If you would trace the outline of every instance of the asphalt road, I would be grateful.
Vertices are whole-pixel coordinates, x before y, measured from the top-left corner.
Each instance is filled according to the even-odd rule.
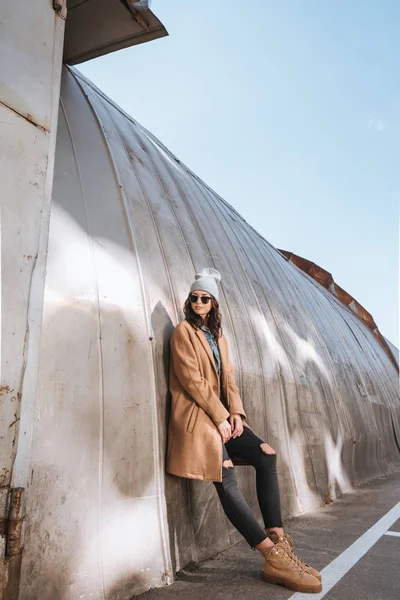
[[[258,552],[250,550],[244,541],[191,569],[181,571],[172,585],[166,588],[154,589],[138,596],[141,600],[256,600],[299,600],[303,598],[320,600],[400,600],[400,470],[388,477],[377,480],[343,496],[334,503],[311,513],[286,521],[286,531],[292,535],[298,556],[322,572],[324,588],[321,594],[297,594],[283,588],[265,583],[260,576],[263,562]]]

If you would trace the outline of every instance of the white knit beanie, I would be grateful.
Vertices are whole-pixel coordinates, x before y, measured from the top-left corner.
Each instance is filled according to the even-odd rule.
[[[194,291],[194,290],[205,291],[209,293],[218,301],[219,292],[217,284],[221,281],[221,274],[216,269],[212,268],[204,268],[199,272],[195,275],[195,279],[194,283],[190,286],[190,293]]]

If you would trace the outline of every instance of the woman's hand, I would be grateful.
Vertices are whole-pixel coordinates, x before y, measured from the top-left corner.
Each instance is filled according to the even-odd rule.
[[[241,416],[238,414],[232,414],[229,419],[231,427],[232,433],[232,438],[235,438],[240,436],[243,432],[243,422]]]
[[[231,426],[227,420],[225,420],[219,425],[218,426],[218,430],[224,444],[229,440],[232,434],[232,431]]]

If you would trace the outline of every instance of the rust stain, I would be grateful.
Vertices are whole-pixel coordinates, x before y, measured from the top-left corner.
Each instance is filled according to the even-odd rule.
[[[328,490],[328,494],[324,501],[324,505],[329,505],[334,501],[333,494],[333,487],[334,486],[330,485]]]
[[[379,330],[371,314],[353,297],[349,294],[335,282],[332,275],[321,267],[316,264],[289,251],[278,249],[280,253],[304,272],[310,276],[324,287],[359,318],[372,332],[374,336],[383,348],[386,354],[399,373],[399,366],[389,346]]]
[[[6,385],[0,386],[0,395],[4,395],[13,391],[13,389],[9,387],[11,386]]]
[[[21,418],[17,416],[17,413],[15,413],[14,416],[14,420],[9,426],[9,428],[13,427],[20,419]]]
[[[2,105],[16,114],[20,117],[24,119],[40,130],[46,133],[49,133],[50,131],[49,129],[35,122],[34,118],[30,113],[24,114],[18,111],[12,107],[1,101],[0,100],[0,105]]]
[[[10,471],[8,468],[4,467],[0,472],[0,485],[3,486],[6,482],[7,476]]]
[[[0,518],[0,535],[4,535],[6,531],[7,521],[6,519],[2,518]]]
[[[22,503],[24,488],[20,487],[11,489],[10,510],[10,520],[17,519],[21,517],[21,513]]]
[[[7,537],[6,554],[9,558],[15,556],[19,553],[22,527],[22,505],[24,488],[12,488],[10,496],[10,504],[9,517],[7,527]]]
[[[162,582],[166,585],[167,584],[172,581],[173,576],[172,571],[171,569],[167,569],[167,570],[162,572],[161,575]]]
[[[146,31],[149,31],[149,25],[136,9],[134,9],[130,4],[130,10],[132,14],[133,19]]]
[[[66,19],[67,15],[67,7],[66,0],[53,0],[53,8],[54,10],[57,14],[59,16],[64,20]]]
[[[135,344],[135,340],[134,335],[130,330],[127,334],[126,344],[128,351],[134,350],[133,349]]]

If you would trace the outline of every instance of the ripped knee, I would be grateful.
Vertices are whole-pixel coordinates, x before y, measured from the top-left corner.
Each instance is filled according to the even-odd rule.
[[[224,460],[223,463],[223,467],[228,468],[233,468],[234,464],[233,466],[232,460]]]
[[[266,443],[261,443],[260,446],[261,451],[265,454],[270,455],[276,455],[276,453],[274,449]]]

